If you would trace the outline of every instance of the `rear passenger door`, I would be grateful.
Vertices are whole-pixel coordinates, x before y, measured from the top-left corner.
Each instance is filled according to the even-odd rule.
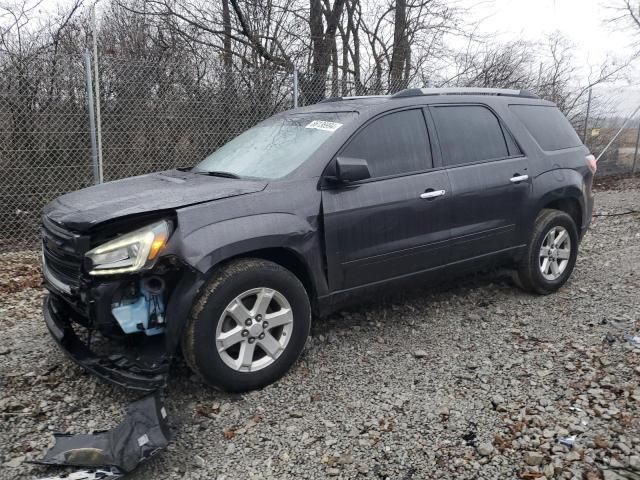
[[[370,179],[345,185],[324,188],[322,192],[325,238],[330,288],[334,291],[348,289],[391,279],[445,264],[448,259],[449,219],[449,183],[444,169],[434,171],[431,145],[422,108],[414,108],[387,113],[376,118],[361,128],[345,145],[337,156],[366,159],[371,175]]]
[[[435,123],[444,165],[448,173],[451,186],[451,209],[452,261],[464,260],[512,248],[520,243],[519,225],[526,202],[530,194],[531,182],[526,158],[494,112],[485,105],[476,104],[432,105],[430,111]]]

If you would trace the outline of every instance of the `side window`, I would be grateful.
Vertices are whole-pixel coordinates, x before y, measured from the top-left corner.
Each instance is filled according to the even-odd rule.
[[[524,125],[544,151],[553,151],[580,146],[582,142],[565,116],[561,113],[559,109],[553,106],[535,105],[510,105],[509,107]]]
[[[503,127],[503,130],[504,136],[507,142],[510,157],[511,156],[516,156],[523,155],[522,151],[521,150],[515,141],[511,133],[505,129]]]
[[[508,157],[509,153],[503,132],[497,117],[488,108],[478,105],[457,105],[455,106],[440,106],[432,107],[433,115],[443,156],[443,161],[446,166],[453,166],[467,163]]]
[[[417,109],[392,113],[375,120],[355,135],[340,155],[345,157],[360,158],[367,160],[372,178],[398,174],[422,171],[432,167],[431,151],[425,122],[422,111]]]

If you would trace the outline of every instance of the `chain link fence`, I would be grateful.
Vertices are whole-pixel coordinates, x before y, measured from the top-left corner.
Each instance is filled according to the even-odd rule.
[[[85,187],[91,183],[92,175],[89,122],[83,62],[82,57],[60,57],[54,62],[37,56],[29,57],[0,57],[0,251],[32,246],[36,243],[41,208],[46,202],[68,191]]]
[[[218,68],[208,69],[206,76],[193,65],[162,65],[104,57],[100,61],[100,95],[103,173],[105,181],[181,166],[192,165],[243,131],[269,116],[292,107],[293,97],[291,74],[281,71],[264,69],[260,71],[228,72]]]
[[[314,103],[330,96],[389,94],[414,85],[391,81],[387,75],[379,75],[366,80],[332,74],[327,76],[265,68],[258,69],[200,63],[191,60],[159,62],[103,55],[98,62],[98,88],[88,88],[89,81],[94,81],[92,66],[86,64],[87,57],[80,55],[46,57],[0,54],[0,251],[37,247],[41,209],[45,204],[63,193],[90,186],[96,182],[95,163],[100,159],[104,181],[194,164],[243,131],[277,112]],[[607,156],[603,159],[609,172],[618,173],[630,167],[618,157]],[[91,111],[99,108],[100,115],[95,115],[96,129],[92,128]],[[101,147],[92,151],[92,136]]]
[[[102,169],[104,181],[194,164],[238,134],[263,119],[293,106],[292,73],[275,70],[226,71],[219,67],[204,69],[201,65],[168,63],[163,64],[105,56],[99,59],[99,96],[100,114],[97,119]],[[86,69],[84,55],[59,57],[55,59],[0,57],[0,230],[0,251],[36,247],[38,242],[41,210],[45,204],[63,193],[96,184],[91,143],[93,132],[90,117],[88,79],[93,80],[93,72]]]
[[[328,96],[364,95],[393,93],[407,86],[380,78],[366,86],[358,79],[299,73],[267,68],[226,68],[221,64],[199,64],[191,60],[158,62],[101,55],[98,66],[98,88],[88,86],[94,81],[94,66],[85,64],[86,56],[18,57],[0,54],[0,196],[0,251],[37,247],[40,216],[43,205],[65,192],[81,189],[96,183],[98,157],[104,181],[194,164],[243,131],[277,112],[314,103]],[[92,135],[100,148],[92,151]],[[96,126],[89,120],[94,109]]]
[[[598,163],[598,174],[601,176],[606,176],[630,173],[635,173],[640,171],[640,122],[632,122],[618,133],[620,129],[619,125],[612,126],[599,120],[588,127],[585,143],[594,154],[598,155],[614,137],[617,133],[618,135],[613,142],[600,159]]]

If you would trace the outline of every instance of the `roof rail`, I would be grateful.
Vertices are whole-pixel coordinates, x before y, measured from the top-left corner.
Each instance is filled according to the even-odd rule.
[[[538,96],[526,90],[494,88],[460,87],[449,87],[445,88],[415,88],[402,90],[393,95],[392,98],[399,98],[417,96],[455,95],[486,95],[507,96],[531,98],[539,98]]]
[[[333,97],[329,97],[322,100],[317,103],[328,103],[346,100],[368,99],[371,98],[389,98],[389,95],[364,95],[362,96],[353,96]]]

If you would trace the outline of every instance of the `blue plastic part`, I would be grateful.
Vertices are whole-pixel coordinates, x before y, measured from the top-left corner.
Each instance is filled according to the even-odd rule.
[[[142,295],[133,303],[122,305],[112,308],[112,314],[121,327],[125,334],[136,333],[141,331],[140,326],[142,326],[142,331],[148,336],[156,335],[164,332],[164,326],[149,328],[149,320],[152,314],[164,319],[165,309],[164,303],[161,296],[156,296],[157,300],[157,307],[154,303],[151,294],[142,288],[141,290]]]

